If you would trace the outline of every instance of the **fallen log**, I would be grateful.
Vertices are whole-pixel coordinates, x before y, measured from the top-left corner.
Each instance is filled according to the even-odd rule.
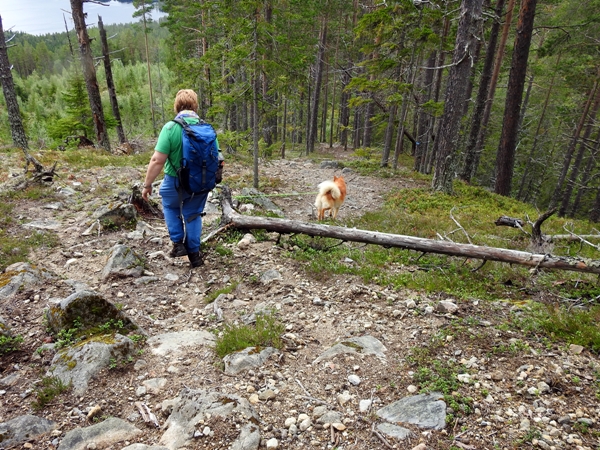
[[[522,219],[507,217],[509,216],[502,216],[499,218],[494,222],[496,226],[507,226],[515,228],[521,228],[524,226],[524,222]]]
[[[284,234],[289,233],[300,233],[312,236],[319,236],[343,240],[418,251],[426,253],[432,253],[480,259],[486,261],[496,261],[527,266],[536,269],[543,268],[557,270],[564,270],[600,274],[600,260],[594,260],[581,258],[556,256],[548,254],[536,254],[528,252],[499,248],[434,240],[430,239],[333,226],[321,224],[316,224],[277,218],[241,215],[233,209],[231,199],[231,191],[227,186],[223,186],[221,196],[222,217],[220,225],[228,225],[242,229],[262,229]]]

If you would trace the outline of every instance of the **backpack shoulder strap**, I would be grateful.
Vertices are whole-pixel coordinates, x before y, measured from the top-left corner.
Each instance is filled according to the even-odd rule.
[[[174,118],[172,121],[176,123],[182,127],[186,132],[189,127],[189,124],[184,120],[180,118]]]
[[[175,117],[172,121],[178,124],[189,134],[191,131],[191,124],[187,123],[184,119]],[[195,125],[199,124],[202,125],[209,124],[202,119],[197,119],[200,121],[196,124],[192,124]]]

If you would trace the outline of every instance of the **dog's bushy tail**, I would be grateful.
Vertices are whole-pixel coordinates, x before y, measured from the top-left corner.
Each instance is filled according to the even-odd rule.
[[[320,195],[325,195],[329,193],[331,197],[337,200],[341,197],[341,193],[339,187],[332,181],[328,180],[323,182],[318,185]]]

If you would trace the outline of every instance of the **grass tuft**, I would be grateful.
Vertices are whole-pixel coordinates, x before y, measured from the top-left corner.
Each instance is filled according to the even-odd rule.
[[[65,384],[57,377],[44,377],[36,387],[34,391],[36,399],[32,403],[32,407],[36,410],[41,410],[47,405],[56,397],[70,388],[70,386]]]
[[[276,319],[273,314],[257,314],[255,325],[242,325],[226,324],[221,336],[217,338],[215,349],[217,355],[220,359],[231,353],[242,350],[249,347],[267,347],[282,348],[281,334],[284,332],[284,325]]]

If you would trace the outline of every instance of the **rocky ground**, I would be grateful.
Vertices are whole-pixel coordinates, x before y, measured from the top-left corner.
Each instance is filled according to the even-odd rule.
[[[29,285],[1,301],[0,313],[14,334],[24,336],[22,348],[0,359],[0,449],[6,436],[1,424],[29,413],[56,422],[54,431],[19,442],[13,448],[122,448],[135,443],[157,446],[165,432],[165,404],[185,389],[215,391],[247,399],[257,415],[262,447],[289,449],[414,449],[508,449],[513,448],[600,449],[598,422],[600,418],[598,357],[584,349],[550,345],[503,328],[509,309],[503,302],[456,301],[457,310],[438,308],[444,296],[390,289],[347,277],[313,278],[277,244],[277,234],[267,240],[240,245],[223,241],[219,234],[210,242],[204,267],[191,271],[184,257],[173,260],[164,256],[171,246],[162,220],[145,218],[149,226],[141,239],[127,230],[84,233],[90,226],[92,212],[130,193],[132,184],[143,179],[144,167],[92,169],[59,178],[52,187],[59,197],[46,200],[23,201],[15,210],[19,225],[51,228],[59,237],[59,248],[37,250],[29,260],[57,276],[41,284]],[[283,351],[269,357],[262,366],[234,375],[226,375],[210,345],[182,345],[171,351],[160,351],[148,342],[131,361],[109,365],[92,380],[83,394],[63,393],[39,411],[32,408],[35,387],[48,371],[54,353],[35,351],[53,339],[47,331],[43,313],[53,299],[67,298],[80,282],[117,304],[152,337],[184,331],[212,331],[220,326],[214,305],[204,302],[210,293],[236,283],[237,288],[218,301],[225,322],[236,323],[257,309],[272,308],[286,328]],[[446,405],[447,426],[440,430],[402,423],[411,433],[401,441],[374,429],[382,420],[376,413],[380,408],[419,392],[413,349],[429,349],[428,357],[437,361],[463,364],[455,397],[472,399],[470,412],[462,414]],[[270,163],[261,170],[261,176],[270,180],[268,194],[303,194],[270,197],[289,219],[314,222],[314,193],[319,182],[343,172],[317,161],[295,158]],[[380,206],[387,190],[419,186],[407,174],[403,177],[382,179],[367,177],[345,170],[349,196],[340,211],[339,223]],[[148,283],[136,283],[132,277],[103,281],[102,274],[110,249],[117,243],[125,244],[147,259]],[[186,449],[229,449],[244,421],[206,417]],[[64,439],[72,430],[87,427],[110,418],[121,418],[142,432],[114,443],[88,441],[67,446]],[[383,355],[375,356],[354,352],[317,360],[334,343],[370,335],[384,345]],[[238,181],[253,179],[248,168],[228,163],[225,176]],[[335,427],[318,422],[315,411],[323,406],[340,414]],[[144,421],[136,402],[143,402],[156,416],[160,427]],[[350,155],[339,150],[320,153],[321,160],[342,161]],[[217,227],[218,210],[205,220],[205,233]],[[221,257],[213,248],[218,241],[233,254]],[[156,387],[149,380],[166,380]],[[444,336],[435,344],[434,336]]]

